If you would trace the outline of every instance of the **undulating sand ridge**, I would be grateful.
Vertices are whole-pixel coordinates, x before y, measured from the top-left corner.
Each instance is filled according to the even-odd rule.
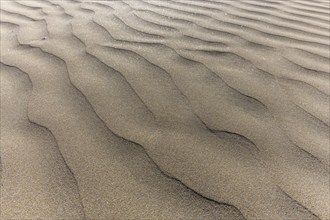
[[[1,219],[268,219],[330,219],[330,154],[329,150],[330,102],[330,53],[329,2],[320,0],[308,1],[245,0],[229,1],[199,0],[125,0],[9,1],[1,0]]]

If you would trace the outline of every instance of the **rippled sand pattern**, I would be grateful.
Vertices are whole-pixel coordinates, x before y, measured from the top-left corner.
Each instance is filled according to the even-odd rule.
[[[55,1],[47,0],[1,1],[1,219],[238,219],[330,219],[329,166],[330,85],[329,70],[329,0],[284,1],[268,0],[165,0],[102,0],[77,0]]]

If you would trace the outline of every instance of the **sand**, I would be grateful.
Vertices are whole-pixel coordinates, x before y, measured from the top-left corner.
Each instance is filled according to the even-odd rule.
[[[261,219],[330,219],[330,149],[329,137],[330,115],[330,55],[329,0],[315,0],[284,1],[270,0],[227,0],[223,1],[207,0],[34,0],[1,1],[1,196],[0,218],[4,220],[41,219]]]

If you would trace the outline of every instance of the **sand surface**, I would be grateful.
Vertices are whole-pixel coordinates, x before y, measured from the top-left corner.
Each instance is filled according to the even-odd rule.
[[[330,108],[329,43],[329,0],[291,0],[287,1],[265,0],[94,0],[1,0],[1,201],[0,218],[4,220],[65,219],[252,219],[275,220],[330,219],[329,142]]]

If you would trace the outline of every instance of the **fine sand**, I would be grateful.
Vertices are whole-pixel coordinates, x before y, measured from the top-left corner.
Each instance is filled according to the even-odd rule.
[[[0,218],[4,220],[43,219],[93,219],[97,220],[124,219],[243,219],[282,220],[330,219],[329,130],[330,123],[329,32],[329,0],[323,0],[136,0],[1,0],[1,201]]]

